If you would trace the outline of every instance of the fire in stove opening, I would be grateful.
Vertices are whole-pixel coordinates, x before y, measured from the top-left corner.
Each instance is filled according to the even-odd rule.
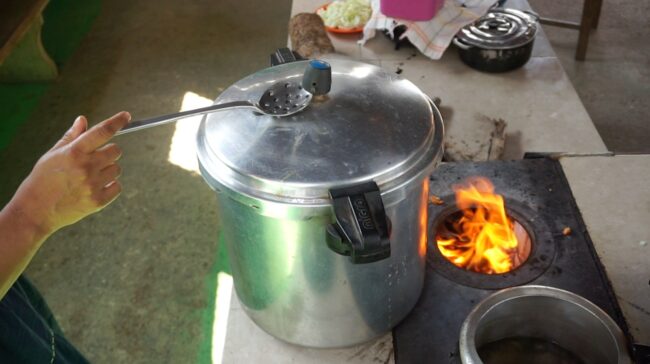
[[[461,184],[453,186],[458,210],[444,218],[438,226],[436,232],[436,239],[438,248],[444,257],[458,267],[483,274],[500,274],[509,272],[524,263],[530,254],[531,250],[531,239],[525,228],[507,214],[503,196],[495,193],[493,185],[490,180],[484,177],[470,177]]]

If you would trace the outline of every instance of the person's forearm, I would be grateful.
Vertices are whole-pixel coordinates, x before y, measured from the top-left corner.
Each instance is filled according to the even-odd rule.
[[[114,200],[121,191],[121,185],[117,180],[120,174],[120,167],[116,164],[122,152],[116,144],[105,144],[130,121],[130,113],[121,112],[89,129],[86,118],[81,116],[76,119],[72,126],[58,142],[38,160],[32,171],[18,189],[14,197],[0,212],[0,298],[1,300],[27,266],[46,238],[62,227],[75,223],[86,216],[100,210]]]
[[[20,202],[15,198],[0,211],[0,250],[0,298],[1,300],[26,267],[40,247],[44,240],[48,237],[50,233],[46,231],[33,220],[33,216],[29,216]]]

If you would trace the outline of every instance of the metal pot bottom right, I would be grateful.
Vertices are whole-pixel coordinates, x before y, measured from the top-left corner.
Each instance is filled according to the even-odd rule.
[[[505,289],[492,294],[475,307],[462,325],[459,343],[461,360],[464,364],[521,363],[577,363],[592,364],[631,363],[621,330],[609,316],[593,303],[573,293],[552,287],[531,285]]]

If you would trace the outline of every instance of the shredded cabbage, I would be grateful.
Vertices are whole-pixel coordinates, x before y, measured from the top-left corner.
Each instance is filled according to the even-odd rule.
[[[322,18],[326,26],[331,27],[335,27],[352,28],[362,26],[370,19],[372,12],[370,4],[368,0],[336,0],[329,4],[326,10],[321,9],[317,12]]]

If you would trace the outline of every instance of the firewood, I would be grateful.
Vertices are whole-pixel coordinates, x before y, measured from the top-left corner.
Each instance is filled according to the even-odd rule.
[[[433,204],[440,205],[441,205],[445,204],[444,200],[435,195],[429,195],[429,202]]]
[[[327,34],[323,21],[319,15],[311,13],[300,13],[291,18],[289,25],[289,33],[292,46],[292,49],[303,57],[308,58],[313,58],[330,53],[334,53],[335,50]]]
[[[494,121],[494,129],[490,135],[490,140],[488,152],[487,160],[498,160],[502,158],[505,146],[505,130],[507,123],[502,119],[498,119]]]

